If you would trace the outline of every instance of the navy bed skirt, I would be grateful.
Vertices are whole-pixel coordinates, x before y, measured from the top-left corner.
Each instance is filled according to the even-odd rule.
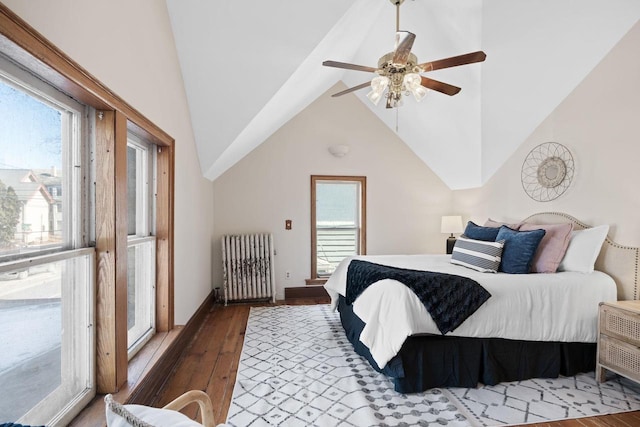
[[[349,340],[357,353],[366,358],[374,369],[387,375],[393,380],[395,390],[402,393],[413,393],[439,387],[475,387],[480,383],[487,385],[494,385],[501,382],[515,381],[536,378],[556,378],[560,375],[569,376],[594,370],[596,362],[596,343],[573,343],[524,341],[495,338],[472,338],[435,335],[417,335],[408,337],[398,354],[381,371],[374,361],[367,347],[358,340],[365,323],[353,311],[353,305],[347,305],[344,298],[340,296],[338,307],[342,324]]]

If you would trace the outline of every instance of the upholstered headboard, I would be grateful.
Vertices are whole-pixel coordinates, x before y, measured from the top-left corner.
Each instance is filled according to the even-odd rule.
[[[595,269],[609,274],[615,280],[618,290],[618,300],[635,300],[640,299],[640,293],[638,287],[638,268],[640,248],[620,245],[612,240],[607,236],[595,265]],[[575,230],[590,228],[590,226],[565,213],[549,212],[545,212],[532,215],[524,220],[524,222],[536,224],[572,223]]]

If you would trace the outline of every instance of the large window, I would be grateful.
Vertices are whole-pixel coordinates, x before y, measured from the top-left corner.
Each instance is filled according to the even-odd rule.
[[[311,176],[311,229],[312,235],[311,262],[312,266],[311,283],[320,283],[331,275],[341,260],[348,256],[366,254],[366,177],[332,176]]]
[[[155,206],[153,195],[155,191],[155,158],[153,146],[135,135],[129,132],[127,148],[127,187],[128,233],[127,288],[127,309],[128,353],[131,358],[155,332],[155,249],[156,243],[154,233]]]
[[[0,325],[0,344],[3,349],[0,361],[0,421],[15,421],[26,424],[64,425],[95,395],[94,311],[95,253],[86,243],[87,222],[86,189],[83,185],[87,177],[85,155],[88,144],[85,107],[0,57]]]
[[[7,311],[2,319],[5,334],[0,339],[5,353],[36,343],[25,357],[12,365],[2,365],[1,375],[13,369],[14,377],[1,378],[0,419],[63,427],[95,393],[115,393],[128,382],[128,300],[133,301],[133,309],[155,307],[155,329],[166,333],[174,327],[173,276],[174,171],[175,155],[173,138],[153,123],[0,3],[0,55],[13,61],[0,63],[2,84],[18,91],[18,96],[3,86],[0,98],[0,169],[30,170],[18,177],[19,184],[0,187],[0,216],[7,226],[0,227],[4,241],[0,246],[0,311],[11,306],[21,311],[21,305],[37,305],[50,298],[47,319],[38,324],[29,324],[30,316],[19,316],[25,323],[10,327],[4,320],[16,318]],[[143,206],[152,222],[144,233],[138,227],[139,207],[136,181],[135,234],[128,239],[127,162],[128,132],[139,136],[151,145],[156,180],[146,188],[156,207]],[[27,355],[40,354],[45,347],[51,348],[58,359],[49,359],[59,369],[37,362],[39,371],[47,380],[27,381],[18,375],[18,363],[25,363],[24,367],[36,366]],[[147,302],[138,300],[144,295],[137,288],[141,271],[152,279],[153,297]],[[45,399],[27,404],[33,408],[21,419],[3,413],[6,409],[17,410],[28,403],[24,396],[37,400],[48,392]],[[5,96],[36,100],[34,109],[24,109],[24,105],[5,103]],[[149,393],[150,382],[141,381],[138,392]],[[152,246],[153,251],[138,255],[137,246]],[[136,286],[129,299],[127,285],[131,276]],[[51,328],[40,334],[33,332],[41,323]],[[31,298],[18,290],[37,291],[37,297]],[[105,49],[119,50],[119,46],[104,45]],[[9,301],[13,295],[18,295],[21,302]],[[44,106],[45,115],[34,114]],[[30,197],[18,194],[26,188]],[[10,389],[8,381],[19,388]],[[139,325],[137,313],[133,322]],[[58,129],[54,134],[45,130]],[[155,245],[144,240],[155,240]]]

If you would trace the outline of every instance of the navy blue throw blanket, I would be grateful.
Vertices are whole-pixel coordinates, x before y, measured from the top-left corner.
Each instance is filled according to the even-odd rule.
[[[463,321],[477,310],[492,295],[475,281],[465,277],[443,273],[406,269],[382,265],[359,260],[352,260],[348,267],[345,299],[347,304],[351,304],[368,286],[382,279],[394,279],[404,284],[414,292],[421,301],[443,335],[456,329]]]

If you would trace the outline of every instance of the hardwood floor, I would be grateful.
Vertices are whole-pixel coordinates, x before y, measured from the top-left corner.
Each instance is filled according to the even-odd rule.
[[[197,389],[204,390],[211,398],[217,423],[225,422],[229,408],[250,308],[251,304],[234,304],[227,307],[216,305],[206,317],[196,336],[184,351],[181,359],[173,372],[169,373],[163,387],[158,392],[153,406],[162,406],[188,390]],[[527,426],[548,427],[603,427],[620,426],[625,427],[640,426],[640,412],[635,412],[547,423],[531,424]],[[182,411],[194,419],[197,414],[197,405],[192,405]],[[313,304],[318,302],[312,299],[302,299],[295,302],[297,304]]]

